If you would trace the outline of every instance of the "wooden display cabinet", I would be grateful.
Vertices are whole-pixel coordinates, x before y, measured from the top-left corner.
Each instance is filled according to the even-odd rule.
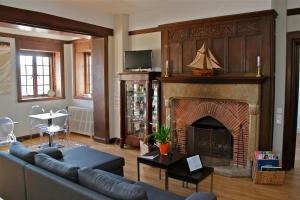
[[[121,136],[120,147],[122,148],[126,145],[135,147],[139,147],[140,143],[140,140],[146,140],[148,135],[156,130],[157,126],[160,122],[160,94],[161,88],[159,78],[161,74],[160,72],[125,72],[119,74],[120,78],[120,95],[121,115],[120,119],[121,123]]]

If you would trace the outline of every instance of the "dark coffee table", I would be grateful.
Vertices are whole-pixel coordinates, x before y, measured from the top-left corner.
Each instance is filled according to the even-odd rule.
[[[187,166],[184,159],[183,159],[179,162],[178,162],[167,169],[166,174],[166,178],[165,182],[166,186],[166,190],[168,190],[168,178],[172,178],[183,181],[189,183],[195,184],[196,186],[196,192],[198,192],[198,184],[207,177],[210,176],[211,176],[211,181],[210,190],[212,193],[213,187],[213,175],[214,169],[210,167],[203,167],[200,171],[192,173],[189,173]]]
[[[184,154],[181,154],[177,152],[172,152],[167,155],[159,155],[161,154],[157,151],[155,151],[146,154],[142,156],[137,157],[137,178],[139,182],[140,180],[140,163],[145,164],[150,166],[155,167],[162,169],[168,170],[171,166],[182,160],[182,159],[186,157]],[[143,156],[152,156],[150,155],[154,155],[157,156],[153,159],[149,159],[144,157]],[[167,182],[165,182],[165,188],[167,191],[168,187]],[[167,176],[166,179],[164,180],[167,180]]]

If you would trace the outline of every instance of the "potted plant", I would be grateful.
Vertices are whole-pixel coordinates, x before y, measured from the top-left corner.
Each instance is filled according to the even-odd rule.
[[[169,151],[169,142],[171,138],[170,132],[171,134],[171,128],[163,125],[158,125],[157,131],[153,133],[150,135],[149,136],[154,138],[157,143],[158,141],[159,145],[160,153],[163,155],[167,155]]]

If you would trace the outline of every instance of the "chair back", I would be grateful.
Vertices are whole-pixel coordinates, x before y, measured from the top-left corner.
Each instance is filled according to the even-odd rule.
[[[67,128],[68,124],[68,116],[64,116],[62,117],[55,118],[54,117],[53,122],[52,124],[63,128]],[[67,110],[63,109],[59,110],[57,110],[56,113],[59,113],[68,114]]]
[[[46,127],[47,123],[46,121],[33,118],[30,118],[31,129],[34,129],[44,124]],[[30,112],[29,110],[29,115],[43,114],[44,113],[44,109],[38,105],[33,105],[31,108]]]
[[[1,119],[0,117],[0,144],[10,143],[16,141],[16,137],[15,137],[13,132],[14,130],[14,123],[10,118],[6,117],[2,117]]]

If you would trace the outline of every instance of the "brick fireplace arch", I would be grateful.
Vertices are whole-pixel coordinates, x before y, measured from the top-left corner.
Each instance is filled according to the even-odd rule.
[[[229,100],[200,99],[199,99],[187,98],[189,99],[173,99],[173,116],[175,129],[177,133],[177,145],[180,152],[186,153],[187,137],[187,127],[192,124],[196,121],[204,117],[209,116],[214,118],[223,124],[231,133],[233,137],[233,160],[237,165],[241,165],[246,166],[247,159],[249,130],[248,118],[249,114],[249,105],[246,103]]]

